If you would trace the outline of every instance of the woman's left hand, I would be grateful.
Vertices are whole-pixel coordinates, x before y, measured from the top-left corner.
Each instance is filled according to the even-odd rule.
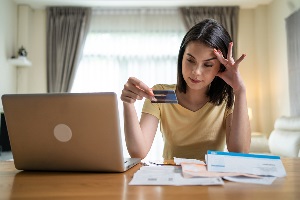
[[[218,60],[225,66],[226,70],[222,72],[220,72],[216,75],[219,76],[221,78],[229,85],[233,88],[234,92],[238,92],[239,90],[244,88],[244,84],[238,69],[240,64],[246,56],[244,53],[240,58],[235,61],[234,60],[232,56],[232,52],[233,42],[232,42],[230,43],[229,43],[227,59],[226,57],[225,59],[221,51],[219,50],[214,49],[214,53],[217,57]]]

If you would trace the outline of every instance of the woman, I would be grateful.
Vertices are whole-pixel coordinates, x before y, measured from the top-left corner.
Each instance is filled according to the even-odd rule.
[[[244,53],[239,59],[234,60],[232,56],[232,51],[233,43],[227,31],[218,23],[215,20],[207,19],[193,26],[184,37],[179,51],[177,71],[177,84],[171,85],[159,84],[151,88],[138,79],[133,77],[129,78],[122,91],[121,97],[124,107],[124,123],[126,143],[128,151],[131,157],[135,157],[144,158],[150,150],[159,122],[161,131],[164,139],[164,144],[163,159],[173,159],[174,157],[199,159],[203,160],[207,150],[223,150],[226,142],[228,151],[248,153],[249,151],[251,139],[250,134],[250,125],[247,110],[246,89],[238,69],[239,65],[246,55]],[[150,99],[155,101],[153,90],[162,89],[175,90],[179,104],[151,103]],[[135,109],[134,102],[141,99],[146,98],[142,112],[141,118],[139,122]]]

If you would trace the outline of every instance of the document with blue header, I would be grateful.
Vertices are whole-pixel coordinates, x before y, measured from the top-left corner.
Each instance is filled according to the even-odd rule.
[[[208,151],[206,157],[207,170],[214,172],[231,172],[244,173],[262,176],[284,177],[286,176],[286,172],[282,162],[279,156],[271,155],[254,154],[234,153],[230,152],[212,151]]]

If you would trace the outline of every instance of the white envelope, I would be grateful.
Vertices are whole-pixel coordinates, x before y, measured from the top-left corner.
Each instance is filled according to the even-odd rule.
[[[207,168],[208,171],[219,172],[229,172],[244,173],[258,175],[263,176],[286,177],[286,172],[282,162],[279,156],[270,155],[254,154],[235,153],[229,152],[212,151],[208,151],[206,158]]]

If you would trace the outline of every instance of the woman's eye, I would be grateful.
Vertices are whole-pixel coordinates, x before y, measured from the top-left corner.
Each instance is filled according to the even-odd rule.
[[[204,64],[205,67],[212,67],[214,65],[210,64]]]
[[[195,62],[191,59],[187,59],[188,62],[193,63]]]

